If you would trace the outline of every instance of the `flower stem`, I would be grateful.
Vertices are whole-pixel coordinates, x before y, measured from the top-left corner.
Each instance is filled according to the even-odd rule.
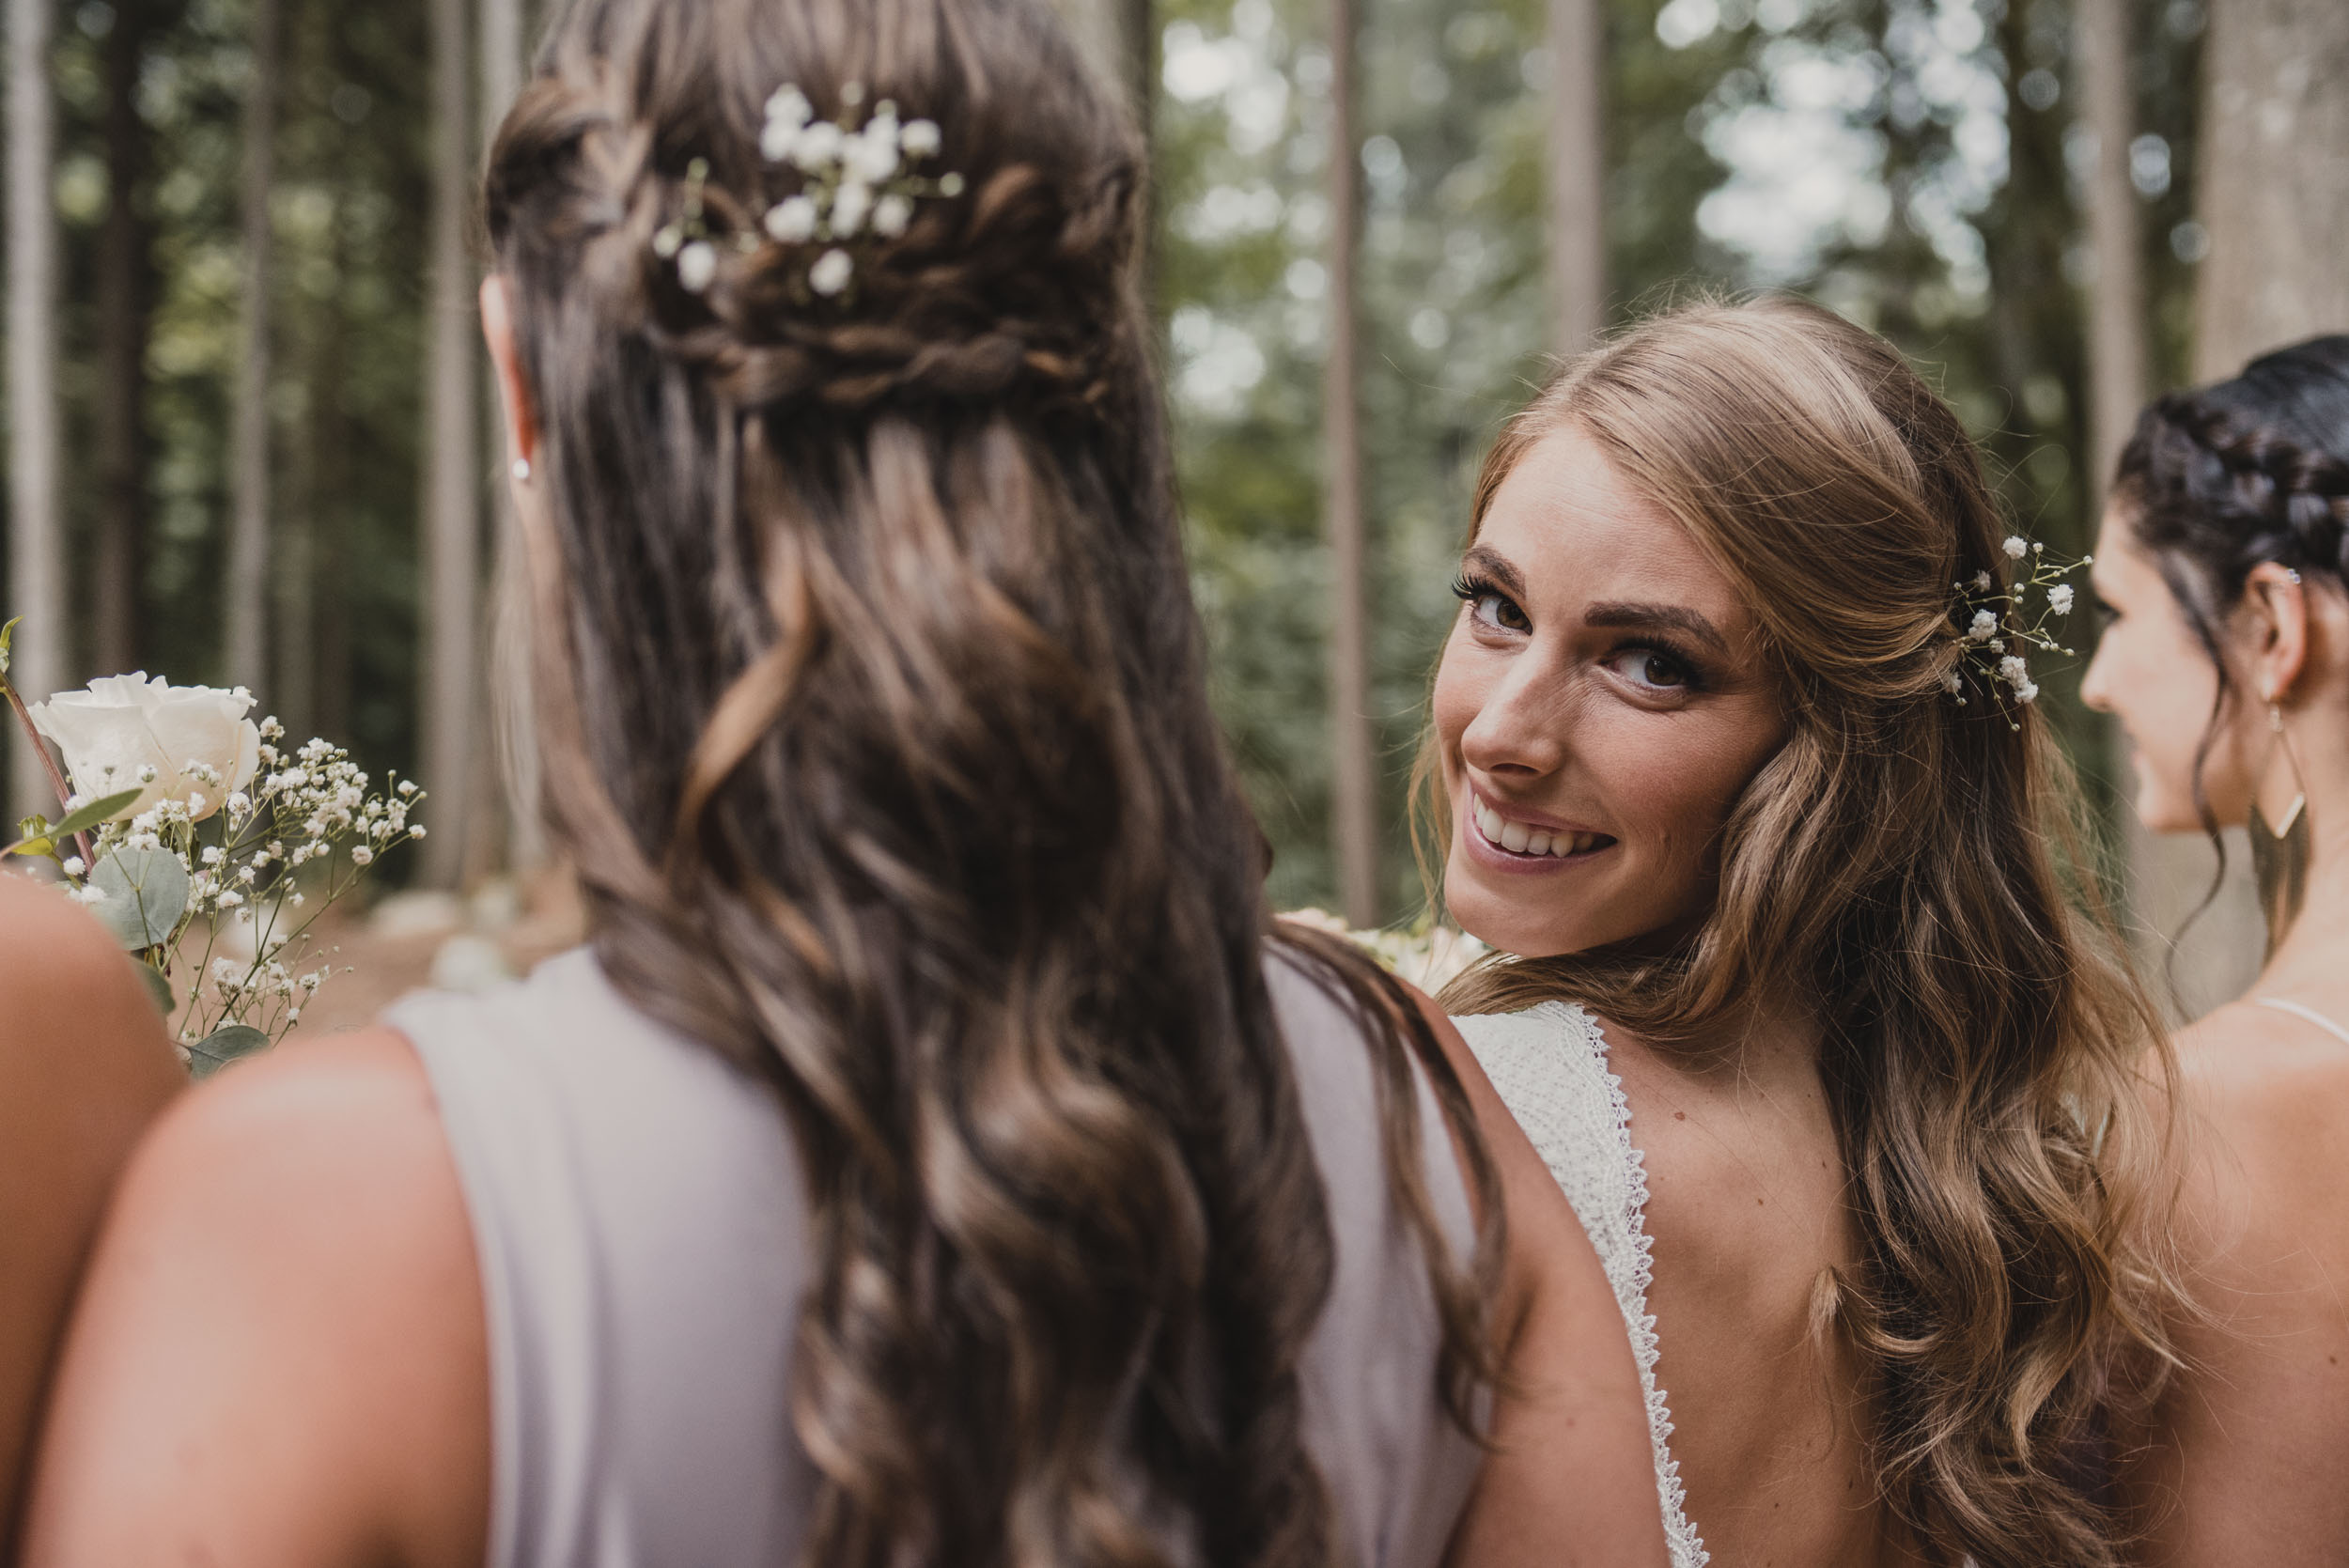
[[[70,792],[21,696],[11,682],[0,678],[0,692],[4,692],[35,753],[40,760],[63,810],[70,811]],[[86,831],[75,836],[85,866],[95,867],[90,840]]]

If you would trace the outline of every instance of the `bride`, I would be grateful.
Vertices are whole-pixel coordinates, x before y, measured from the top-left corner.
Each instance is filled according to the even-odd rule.
[[[1634,1365],[1602,1272],[1572,1213],[1446,1023],[1346,948],[1269,922],[1262,849],[1209,710],[1145,323],[1131,284],[1144,185],[1139,143],[1036,0],[571,0],[490,159],[485,324],[501,379],[533,604],[537,707],[554,826],[589,894],[591,945],[489,997],[411,999],[376,1030],[240,1066],[180,1103],[135,1158],[72,1328],[35,1488],[27,1560],[43,1568],[178,1562],[638,1568],[1121,1563],[1432,1568],[1439,1560],[1641,1568],[1662,1561]]]
[[[2112,926],[2065,896],[2086,875],[2061,834],[2066,788],[2016,632],[2045,609],[2052,573],[2004,529],[1959,421],[1884,342],[1813,306],[1773,302],[1691,307],[1649,322],[1571,367],[1509,427],[1484,467],[1423,764],[1451,914],[1501,953],[1454,984],[1443,999],[1607,1258],[1649,1389],[1658,1482],[1675,1563],[2107,1565],[2120,1559],[2096,1477],[2100,1406],[2124,1360],[2161,1360],[2167,1276],[2148,1239],[2162,1129],[2146,1107],[2164,1067],[2155,1016],[2122,964]],[[1998,596],[2018,577],[2041,597],[2011,616]]]

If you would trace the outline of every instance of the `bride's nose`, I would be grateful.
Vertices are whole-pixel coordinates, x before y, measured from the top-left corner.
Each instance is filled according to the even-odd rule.
[[[1488,690],[1473,719],[1462,733],[1461,749],[1464,762],[1476,771],[1492,777],[1536,778],[1557,769],[1565,755],[1566,709],[1557,672],[1541,669],[1533,660],[1520,659]]]

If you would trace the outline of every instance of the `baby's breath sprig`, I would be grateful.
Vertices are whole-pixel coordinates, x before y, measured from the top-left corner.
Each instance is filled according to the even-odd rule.
[[[735,249],[750,256],[770,242],[785,248],[821,248],[800,279],[809,296],[833,300],[850,291],[858,265],[851,248],[874,240],[894,241],[907,234],[922,197],[959,197],[967,187],[963,175],[950,171],[930,179],[914,171],[943,149],[940,127],[928,119],[901,120],[897,104],[882,99],[860,126],[852,116],[866,97],[862,84],[849,83],[841,91],[843,113],[837,120],[819,119],[807,95],[795,85],[781,86],[767,102],[759,149],[766,163],[794,168],[802,178],[799,191],[764,210],[755,225],[735,237]],[[705,210],[708,163],[697,158],[689,166],[682,214],[654,236],[656,256],[676,265],[679,286],[691,293],[705,293],[715,279],[721,256]]]
[[[2091,556],[2071,563],[2047,554],[2045,546],[2015,536],[2004,539],[2002,550],[2022,575],[2002,589],[1989,571],[1978,571],[1970,581],[1953,583],[1952,619],[1960,638],[1960,656],[1943,677],[1944,687],[1960,706],[1968,705],[1968,667],[1974,669],[1995,700],[2030,706],[2041,694],[2028,661],[2032,652],[2075,656],[2055,635],[2053,628],[2074,609],[2077,589],[2064,579],[2093,563]],[[2009,727],[2019,730],[2020,722],[2008,711]]]

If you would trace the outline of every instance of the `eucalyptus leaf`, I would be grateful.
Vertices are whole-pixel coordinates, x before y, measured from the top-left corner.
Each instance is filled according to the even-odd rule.
[[[160,1012],[167,1017],[176,1010],[177,999],[170,982],[160,970],[146,963],[139,963],[134,965],[141,979],[148,988],[150,998]]]
[[[192,891],[190,874],[175,854],[162,849],[117,849],[102,859],[90,876],[89,885],[104,896],[89,908],[129,951],[137,952],[158,947],[169,940],[187,907]]]
[[[49,836],[54,840],[62,840],[108,823],[137,800],[144,792],[137,787],[88,802],[48,830]]]
[[[228,1025],[189,1047],[191,1075],[199,1079],[209,1077],[234,1062],[268,1048],[271,1041],[260,1030],[245,1025]]]

